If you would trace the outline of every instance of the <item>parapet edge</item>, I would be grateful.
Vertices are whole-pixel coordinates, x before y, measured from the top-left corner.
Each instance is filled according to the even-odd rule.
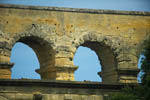
[[[42,80],[30,79],[26,80],[18,79],[0,79],[0,86],[5,86],[3,87],[8,86],[34,86],[45,87],[66,88],[73,88],[88,89],[107,89],[112,90],[116,89],[114,90],[119,90],[125,87],[127,84],[123,84],[122,82],[122,84],[120,83],[106,84],[98,82],[90,82],[74,81],[64,81],[48,80]],[[128,84],[129,85],[133,87],[139,84]]]
[[[140,11],[129,11],[113,10],[109,10],[97,9],[93,9],[77,8],[70,8],[58,7],[42,6],[32,6],[22,5],[6,4],[0,4],[0,8],[8,8],[19,9],[23,9],[38,10],[52,11],[67,12],[71,12],[80,13],[84,13],[99,14],[107,14],[122,15],[129,15],[144,16],[150,16],[150,12]]]

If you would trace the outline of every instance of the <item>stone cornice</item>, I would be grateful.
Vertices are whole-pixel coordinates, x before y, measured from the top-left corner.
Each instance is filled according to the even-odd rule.
[[[131,69],[125,68],[127,69],[117,69],[117,72],[121,74],[132,75],[138,76],[137,75],[140,71],[140,69]]]
[[[129,15],[144,16],[150,16],[150,12],[138,11],[127,11],[111,10],[107,10],[95,9],[91,9],[75,8],[70,8],[56,7],[40,6],[32,6],[18,5],[4,4],[0,4],[0,8],[7,8],[20,9],[24,9],[37,10],[52,11],[67,12],[83,13],[87,13],[98,14],[106,14],[121,15]]]
[[[8,68],[12,68],[14,64],[15,63],[0,63],[0,68],[7,69]]]
[[[76,88],[91,89],[104,89],[108,90],[106,89],[111,90],[119,90],[126,86],[127,84],[105,84],[98,82],[87,82],[71,81],[63,81],[47,80],[40,80],[26,79],[22,80],[24,79],[20,80],[22,79],[0,79],[0,86],[35,86],[46,87],[65,88]],[[133,86],[138,85],[136,84],[128,84],[128,85]]]

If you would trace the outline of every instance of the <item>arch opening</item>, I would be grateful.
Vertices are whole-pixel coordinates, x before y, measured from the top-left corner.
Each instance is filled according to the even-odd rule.
[[[100,71],[100,67],[99,70],[98,75],[103,79],[101,80],[100,79],[99,77],[100,82],[101,81],[104,83],[114,83],[118,81],[118,74],[116,68],[117,70],[117,66],[115,57],[113,52],[110,47],[102,43],[101,43],[94,41],[85,41],[84,43],[79,46],[81,46],[89,48],[94,51],[95,51],[95,52],[98,57],[99,63],[101,66],[102,67]],[[95,67],[94,65],[93,67]],[[80,66],[79,67],[80,69]],[[84,75],[84,72],[83,73]]]
[[[26,37],[21,37],[18,41],[17,39],[16,44],[19,43],[24,43],[25,45],[30,47],[31,48],[29,49],[34,51],[36,56],[37,56],[37,60],[39,61],[39,67],[40,68],[36,69],[36,72],[40,74],[42,80],[45,76],[42,74],[41,73],[41,69],[43,69],[49,67],[53,67],[55,62],[54,61],[54,55],[55,53],[51,46],[49,42],[46,41],[41,38],[33,36],[28,36]],[[32,66],[38,66],[37,62],[35,65]],[[22,67],[21,65],[20,67]],[[22,69],[21,71],[23,71]]]
[[[78,66],[79,66],[79,68],[75,73],[75,80],[80,81],[97,81],[101,82],[102,80],[97,73],[100,71],[101,71],[101,67],[100,62],[97,55],[94,51],[89,48],[81,46],[79,46],[76,52],[74,59],[74,64]]]
[[[39,68],[40,67],[38,59],[34,51],[27,45],[21,42],[17,42],[12,49],[11,58],[11,62],[15,63],[15,64],[12,69],[12,79],[40,79],[40,75],[35,72],[35,70]]]

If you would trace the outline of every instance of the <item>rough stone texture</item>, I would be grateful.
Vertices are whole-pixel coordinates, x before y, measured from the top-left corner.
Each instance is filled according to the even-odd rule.
[[[2,63],[1,61],[0,66],[0,78],[3,79],[10,79],[11,77],[11,69],[13,65],[13,63]]]
[[[120,91],[120,89],[124,87],[124,85],[122,84],[116,84],[118,85],[112,84],[103,84],[96,82],[84,82],[58,81],[53,81],[35,80],[0,80],[0,100],[103,100],[104,97],[109,95],[108,94],[108,93]]]
[[[0,5],[0,78],[4,78],[11,79],[11,74],[10,67],[6,67],[4,68],[2,63],[10,63],[11,50],[13,46],[16,42],[22,42],[26,44],[32,48],[35,52],[39,60],[40,64],[40,69],[35,70],[41,75],[41,79],[60,80],[74,80],[74,73],[78,67],[74,65],[73,60],[74,55],[76,51],[79,46],[83,46],[88,47],[96,52],[101,62],[102,68],[102,72],[97,73],[102,76],[103,83],[137,83],[137,77],[138,69],[137,67],[139,56],[142,50],[144,42],[150,34],[150,12],[139,12],[117,11],[101,10],[79,9],[68,8],[46,7],[23,6],[13,5]]]

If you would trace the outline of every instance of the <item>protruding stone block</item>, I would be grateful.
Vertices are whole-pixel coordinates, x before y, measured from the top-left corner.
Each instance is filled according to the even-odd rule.
[[[14,64],[12,63],[0,63],[0,79],[11,79],[11,69]]]
[[[118,82],[121,83],[138,83],[137,76],[140,70],[138,69],[119,69],[117,70],[119,77],[118,78]]]
[[[37,69],[36,72],[40,74],[42,79],[55,80],[68,80],[73,81],[74,79],[74,74],[75,70],[79,67],[75,66],[70,66],[72,67],[66,66],[57,66],[53,67],[48,67],[43,69],[41,68],[42,69]]]

